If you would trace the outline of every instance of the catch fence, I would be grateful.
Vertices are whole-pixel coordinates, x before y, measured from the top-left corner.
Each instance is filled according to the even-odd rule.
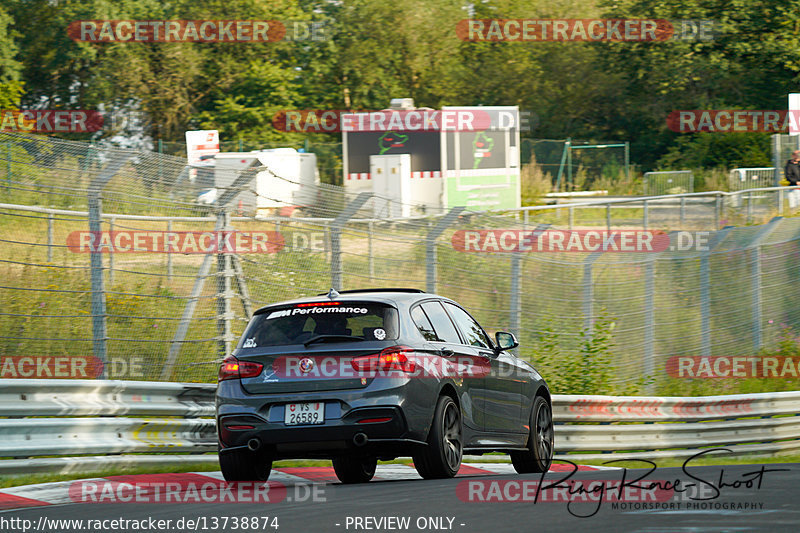
[[[567,392],[558,378],[566,364],[603,373],[592,390],[612,394],[645,391],[657,394],[695,393],[733,386],[734,380],[689,379],[674,374],[675,357],[753,356],[762,347],[776,347],[787,326],[799,324],[800,219],[771,217],[786,210],[785,188],[733,194],[714,193],[536,207],[500,213],[445,209],[412,219],[375,218],[375,210],[390,199],[350,194],[334,186],[322,187],[319,204],[300,208],[287,217],[274,212],[240,212],[236,197],[243,191],[255,194],[246,171],[210,206],[196,203],[191,181],[184,179],[185,159],[113,149],[94,154],[80,143],[8,135],[0,143],[13,143],[10,171],[0,158],[0,276],[0,377],[97,377],[144,380],[214,382],[220,357],[231,352],[253,310],[269,303],[326,292],[329,288],[412,287],[457,299],[491,332],[510,329],[521,339],[520,355],[537,364],[559,392]],[[663,249],[651,251],[577,253],[563,249],[521,252],[504,247],[504,239],[546,230],[607,231],[644,228],[665,233]],[[206,235],[216,233],[250,235],[244,249],[182,248],[154,250],[154,234]],[[110,245],[93,253],[85,239],[92,235],[111,235]],[[792,386],[792,378],[760,381],[777,390]],[[122,234],[129,249],[108,253]],[[254,234],[264,234],[269,246],[252,247]],[[745,220],[763,225],[719,229]],[[146,250],[135,250],[137,234]]]

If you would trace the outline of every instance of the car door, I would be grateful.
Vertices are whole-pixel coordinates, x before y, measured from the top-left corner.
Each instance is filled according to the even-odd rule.
[[[430,300],[424,302],[412,309],[412,317],[419,327],[426,321],[435,334],[428,337],[438,354],[444,359],[443,364],[452,369],[456,367],[458,374],[453,379],[459,387],[458,393],[463,415],[463,424],[474,432],[481,432],[484,424],[482,418],[483,406],[478,404],[482,399],[481,391],[483,387],[485,368],[484,362],[470,346],[465,345],[452,321],[442,306],[440,301]],[[464,435],[468,445],[468,436]]]
[[[491,368],[484,381],[482,395],[484,430],[496,433],[514,433],[525,434],[526,430],[521,416],[523,400],[522,385],[514,356],[504,351],[495,352],[493,343],[478,322],[460,307],[450,302],[445,302],[444,306],[458,328],[466,343],[477,350],[478,355],[486,359]]]

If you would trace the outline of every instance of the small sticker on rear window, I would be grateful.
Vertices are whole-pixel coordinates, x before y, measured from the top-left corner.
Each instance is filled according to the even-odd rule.
[[[248,338],[250,339],[246,339],[242,346],[244,348],[250,348],[257,347],[257,345],[255,341],[255,338]]]
[[[380,328],[376,328],[373,333],[375,338],[379,340],[384,340],[386,337],[386,333],[384,329]]]

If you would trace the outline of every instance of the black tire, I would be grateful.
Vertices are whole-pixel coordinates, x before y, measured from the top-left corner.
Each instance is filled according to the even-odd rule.
[[[530,416],[530,433],[528,441],[528,449],[524,451],[514,451],[510,454],[513,465],[517,473],[523,474],[528,473],[542,473],[548,471],[552,462],[554,450],[554,432],[551,406],[542,396],[536,396]]]
[[[219,463],[224,479],[229,482],[240,481],[267,481],[271,472],[272,464],[272,456],[264,452],[252,452],[248,450],[232,450],[234,451],[219,453]]]
[[[455,476],[460,468],[463,453],[462,423],[460,410],[452,398],[448,396],[441,396],[437,403],[427,441],[428,446],[413,456],[414,465],[418,473],[425,479],[434,479],[451,478]]]
[[[373,456],[343,456],[332,459],[334,470],[338,479],[344,484],[362,483],[369,482],[373,477],[375,473],[377,462],[377,458]]]

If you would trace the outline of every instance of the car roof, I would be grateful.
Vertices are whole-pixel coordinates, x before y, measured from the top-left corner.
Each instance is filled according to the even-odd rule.
[[[442,298],[439,296],[431,293],[427,293],[418,289],[394,288],[380,288],[376,289],[369,289],[347,290],[340,292],[332,299],[338,301],[372,301],[390,304],[400,304],[409,305],[417,301],[432,298]],[[266,309],[276,307],[303,303],[307,303],[331,301],[328,297],[328,293],[322,293],[317,295],[273,303],[258,309],[254,314],[262,313]]]

